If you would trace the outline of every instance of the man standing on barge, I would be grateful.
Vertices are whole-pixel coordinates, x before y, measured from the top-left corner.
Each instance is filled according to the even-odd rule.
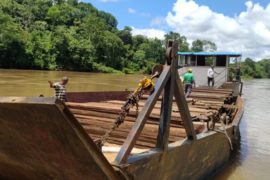
[[[208,70],[207,75],[208,87],[210,87],[210,81],[212,83],[212,87],[213,87],[215,82],[214,77],[215,74],[221,74],[219,73],[214,70],[214,66],[212,64],[211,66]]]
[[[60,100],[64,102],[66,101],[66,90],[65,86],[68,82],[68,78],[67,77],[63,77],[61,81],[62,82],[58,82],[54,83],[52,81],[48,81],[49,85],[50,85],[50,87],[55,89],[55,98]]]
[[[195,82],[194,77],[192,73],[192,69],[190,67],[187,72],[185,74],[183,80],[185,87],[185,94],[186,98],[191,94],[192,90],[192,86],[193,84],[195,88]]]

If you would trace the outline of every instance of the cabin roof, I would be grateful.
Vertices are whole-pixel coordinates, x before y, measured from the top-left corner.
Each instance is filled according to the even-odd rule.
[[[179,52],[176,54],[180,55],[193,56],[227,56],[236,57],[240,57],[241,55],[241,53],[235,52]]]

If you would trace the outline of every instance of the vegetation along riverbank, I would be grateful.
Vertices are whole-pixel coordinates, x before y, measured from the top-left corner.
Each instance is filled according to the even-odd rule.
[[[154,39],[140,35],[132,36],[132,28],[126,27],[121,30],[117,29],[117,19],[109,13],[97,9],[89,3],[79,2],[76,0],[0,0],[0,68],[36,69],[57,70],[65,70],[115,73],[116,72],[130,73],[139,72],[149,72],[154,63],[163,63],[165,48],[165,43],[167,39],[177,39],[180,47],[180,51],[209,51],[217,49],[215,43],[207,40],[194,40],[190,46],[185,36],[172,32],[167,33],[164,40]],[[257,78],[270,77],[270,60],[263,60],[259,62],[255,62],[249,58],[243,63],[242,70],[242,75]]]

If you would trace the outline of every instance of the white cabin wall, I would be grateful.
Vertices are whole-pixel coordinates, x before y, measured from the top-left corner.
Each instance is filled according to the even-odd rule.
[[[196,86],[207,86],[207,72],[210,67],[208,66],[191,66],[187,67],[184,67],[179,69],[178,71],[179,75],[183,77],[185,72],[190,68],[192,68],[193,73],[195,80]],[[225,67],[215,67],[214,70],[219,73],[222,73],[219,75],[220,74],[215,74],[215,87],[219,87],[220,86],[224,83],[227,82],[227,68]]]

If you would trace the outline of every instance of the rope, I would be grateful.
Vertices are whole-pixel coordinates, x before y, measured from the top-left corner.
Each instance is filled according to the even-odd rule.
[[[223,128],[223,132],[218,130],[219,129],[214,129],[214,131],[220,133],[224,134],[228,141],[230,145],[230,149],[233,150],[233,147],[232,142],[229,136],[228,135],[226,128],[227,124],[226,116],[225,118],[224,116],[226,115],[222,115],[221,122]],[[224,120],[223,122],[224,118],[226,120],[226,124],[224,124]]]

